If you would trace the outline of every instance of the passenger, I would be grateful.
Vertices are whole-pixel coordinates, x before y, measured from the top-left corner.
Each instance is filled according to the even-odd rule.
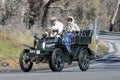
[[[64,38],[63,37],[63,42],[65,45],[70,55],[72,55],[73,54],[71,50],[71,43],[74,37],[74,32],[76,31],[80,31],[80,29],[76,23],[75,22],[73,17],[72,16],[68,16],[67,19],[67,23],[66,30],[67,32]]]
[[[79,27],[75,22],[74,18],[72,16],[68,16],[67,19],[67,23],[66,30],[69,32],[80,31],[80,28]]]

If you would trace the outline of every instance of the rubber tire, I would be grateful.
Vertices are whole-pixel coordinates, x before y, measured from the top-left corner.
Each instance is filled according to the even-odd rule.
[[[87,50],[85,49],[83,49],[79,55],[78,62],[79,67],[81,71],[87,71],[89,67],[90,63],[90,56]],[[81,62],[83,57],[81,56],[84,55],[84,58],[86,54],[87,62],[87,64],[84,68],[82,63],[83,62]]]
[[[30,62],[27,68],[25,66],[23,62],[23,56],[28,53],[29,53],[29,51],[23,50],[20,55],[19,61],[20,65],[20,68],[23,70],[21,71],[28,72],[32,69],[33,66],[33,64],[34,63]]]
[[[54,50],[51,56],[51,59],[49,61],[49,65],[50,69],[54,72],[58,72],[62,71],[63,67],[64,69],[64,64],[63,53],[61,49],[58,48]],[[62,59],[62,66],[59,68],[56,67],[55,62],[55,58],[54,58],[59,51],[62,57],[61,61]]]

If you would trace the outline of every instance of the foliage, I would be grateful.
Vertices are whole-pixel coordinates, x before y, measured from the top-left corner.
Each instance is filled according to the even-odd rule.
[[[61,2],[57,2],[51,5],[54,6],[62,6],[62,9],[63,13],[59,13],[61,12],[58,10],[60,8],[54,8],[52,9],[50,8],[49,16],[51,16],[51,14],[57,16],[58,16],[64,23],[66,19],[62,19],[61,18],[60,14],[61,15],[65,18],[67,17],[65,16],[70,15],[74,17],[75,17],[76,20],[79,25],[84,27],[84,28],[90,25],[90,20],[92,20],[96,18],[98,18],[99,24],[99,25],[98,29],[103,30],[107,29],[108,31],[109,29],[110,19],[113,17],[116,7],[118,0],[64,0],[64,2],[60,3]]]
[[[44,17],[43,21],[45,21],[45,26],[47,26],[47,21],[48,21],[49,24],[49,18],[49,17],[53,16],[57,16],[61,20],[64,22],[67,22],[65,21],[66,16],[70,15],[75,17],[77,22],[80,26],[85,26],[83,27],[89,26],[90,22],[90,20],[95,19],[93,18],[98,18],[99,20],[100,25],[99,25],[98,29],[102,29],[102,30],[106,29],[109,30],[110,19],[112,18],[116,8],[117,2],[119,0],[51,0],[51,2],[50,6],[58,7],[60,6],[63,8],[49,8],[48,15],[46,15],[48,17],[48,19],[46,22],[46,20]],[[36,16],[37,15],[41,13],[41,15],[43,15],[45,10],[46,11],[46,7],[44,8],[41,7],[43,3],[44,6],[43,0],[28,0],[29,1],[32,3],[31,6],[26,2],[27,0],[5,0],[6,2],[5,1],[6,16],[11,19],[15,18],[16,16],[18,20],[22,23],[22,21],[24,13],[31,11],[35,12]],[[36,20],[35,23],[39,26],[40,26],[42,18],[42,16],[37,16],[35,20]],[[27,8],[31,8],[30,10]],[[45,14],[47,13],[45,11],[45,13]],[[43,11],[41,11],[42,9]]]
[[[86,14],[87,19],[90,20],[94,20],[96,18],[95,9],[96,8],[90,8],[90,9]]]

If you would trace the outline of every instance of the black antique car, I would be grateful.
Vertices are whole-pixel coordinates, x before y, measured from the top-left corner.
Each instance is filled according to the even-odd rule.
[[[73,58],[70,58],[69,54],[64,44],[63,42],[62,44],[62,38],[60,38],[58,42],[56,42],[54,41],[55,37],[46,37],[44,34],[42,38],[38,38],[35,34],[33,37],[34,37],[34,46],[32,47],[29,46],[24,44],[24,46],[28,47],[29,48],[25,49],[21,52],[19,60],[21,69],[23,70],[21,71],[28,72],[32,69],[33,63],[36,63],[37,64],[41,62],[42,63],[49,63],[49,66],[51,70],[57,72],[62,71],[63,68],[65,63],[68,63],[70,65],[72,61],[78,61],[79,69],[80,67],[81,71],[85,71],[88,70],[90,63],[90,56],[92,55],[91,51],[88,47],[88,44],[92,43],[91,42],[92,35],[93,31],[91,30],[83,30],[81,31],[77,33],[76,32],[73,40],[71,43],[71,47],[72,51],[74,54],[73,53]]]

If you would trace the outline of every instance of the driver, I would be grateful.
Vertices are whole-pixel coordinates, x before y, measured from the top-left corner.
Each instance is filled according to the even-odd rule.
[[[68,16],[67,19],[67,23],[66,30],[67,32],[64,38],[63,37],[63,42],[65,45],[70,55],[73,55],[73,52],[71,50],[71,43],[74,37],[74,32],[76,31],[80,31],[80,30],[79,26],[75,23],[74,18],[72,16]]]
[[[49,32],[48,31],[46,32],[50,33],[50,29],[52,34],[50,35],[56,37],[57,34],[61,34],[63,30],[63,23],[59,21],[56,17],[52,17],[51,19],[50,17],[51,22],[51,26],[49,30],[48,28]]]

